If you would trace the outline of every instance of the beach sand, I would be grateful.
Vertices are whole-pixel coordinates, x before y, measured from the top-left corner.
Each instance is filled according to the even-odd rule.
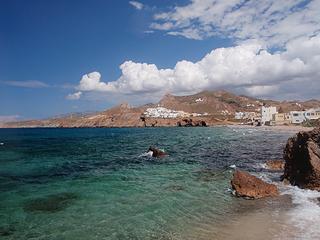
[[[313,127],[306,127],[299,125],[286,125],[268,126],[258,126],[258,127],[246,125],[228,125],[228,127],[237,128],[247,128],[258,129],[266,131],[279,131],[292,132],[296,133],[300,131],[309,131],[313,129]]]

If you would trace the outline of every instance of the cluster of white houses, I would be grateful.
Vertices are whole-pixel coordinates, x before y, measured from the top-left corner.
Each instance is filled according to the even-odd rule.
[[[236,112],[235,117],[235,119],[241,119],[246,120],[253,123],[258,122],[262,125],[273,125],[296,124],[300,124],[304,122],[304,121],[311,120],[320,119],[320,108],[312,108],[305,111],[291,111],[287,113],[279,113],[276,108],[276,107],[273,106],[269,107],[262,106],[261,109],[261,114],[254,112]]]
[[[190,113],[182,111],[178,111],[158,106],[159,107],[151,108],[147,108],[144,113],[145,118],[146,117],[155,118],[177,118],[190,117],[205,116],[209,114],[207,113],[202,114],[198,113]]]

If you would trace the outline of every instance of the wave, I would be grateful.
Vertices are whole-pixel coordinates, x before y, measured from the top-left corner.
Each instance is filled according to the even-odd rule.
[[[320,233],[320,229],[318,225],[320,221],[320,208],[319,204],[320,192],[316,191],[301,189],[297,187],[287,186],[285,191],[281,194],[287,194],[291,196],[294,207],[287,213],[289,224],[292,224],[296,229],[297,239],[319,239]]]

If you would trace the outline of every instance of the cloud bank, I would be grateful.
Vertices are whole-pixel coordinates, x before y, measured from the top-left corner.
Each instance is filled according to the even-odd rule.
[[[242,93],[248,94],[252,96],[276,96],[284,93],[289,94],[297,91],[300,98],[305,94],[306,85],[316,85],[314,88],[320,91],[320,36],[301,38],[288,42],[284,51],[280,52],[271,53],[264,45],[257,41],[251,41],[232,47],[215,49],[202,58],[200,61],[194,62],[184,60],[177,62],[173,68],[164,69],[160,69],[154,64],[142,63],[138,63],[131,61],[127,61],[120,65],[121,75],[117,80],[109,82],[102,81],[100,73],[94,72],[84,75],[77,87],[78,92],[75,94],[80,98],[81,92],[100,92],[118,94],[133,94],[137,95],[150,94],[161,97],[166,91],[177,95],[186,94],[192,94],[207,89],[235,89]],[[290,85],[297,86],[288,91]]]
[[[320,0],[289,0],[285,1],[269,0],[228,0],[193,0],[183,6],[177,6],[166,12],[155,13],[149,31],[164,31],[167,35],[179,36],[199,40],[214,36],[233,39],[236,44],[232,47],[214,49],[197,62],[185,60],[178,61],[172,68],[160,69],[155,64],[126,61],[120,65],[121,76],[113,81],[104,81],[99,72],[94,72],[84,75],[76,88],[76,93],[69,95],[69,99],[79,99],[82,93],[95,92],[111,96],[139,96],[139,98],[152,99],[160,98],[164,94],[168,92],[179,95],[196,93],[203,90],[218,89],[225,89],[248,95],[260,97],[271,97],[279,99],[292,98],[319,98],[320,82]],[[131,1],[130,4],[140,10],[144,7],[140,2]]]
[[[222,36],[238,40],[257,39],[263,40],[269,45],[282,45],[291,40],[300,37],[312,36],[320,32],[320,0],[288,0],[284,1],[274,0],[253,0],[249,1],[243,0],[192,0],[189,4],[182,6],[177,6],[167,12],[158,13],[154,15],[154,21],[149,28],[164,31],[170,35],[182,36],[187,38],[200,40],[206,38],[214,36]]]

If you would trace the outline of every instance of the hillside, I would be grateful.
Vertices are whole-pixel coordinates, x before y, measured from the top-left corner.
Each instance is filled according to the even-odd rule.
[[[43,120],[34,120],[6,123],[2,123],[0,127],[9,128],[32,127],[133,127],[156,126],[176,126],[178,122],[184,121],[183,119],[145,118],[143,114],[147,108],[160,106],[169,109],[191,113],[206,114],[200,117],[192,117],[194,121],[205,121],[208,125],[225,124],[233,121],[235,112],[239,111],[254,112],[259,112],[262,105],[272,106],[276,106],[279,112],[288,112],[294,110],[302,110],[314,107],[320,107],[320,100],[311,100],[303,102],[299,101],[285,101],[281,102],[272,100],[263,100],[245,96],[241,96],[225,91],[204,91],[193,95],[185,96],[175,96],[167,93],[157,104],[149,104],[138,107],[131,107],[127,104],[122,104],[113,108],[100,112],[81,114],[71,114],[63,116],[59,116]]]

